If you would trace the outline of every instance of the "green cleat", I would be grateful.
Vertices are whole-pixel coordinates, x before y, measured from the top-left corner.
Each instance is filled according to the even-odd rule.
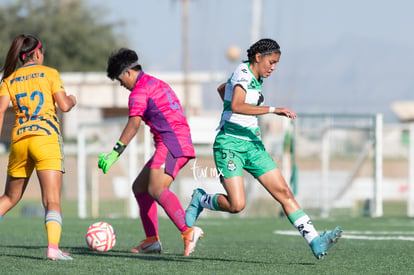
[[[324,256],[327,255],[327,251],[338,241],[342,234],[342,228],[339,226],[337,226],[329,233],[326,232],[326,230],[318,237],[315,238],[311,241],[310,246],[314,255],[317,259],[324,259]]]
[[[199,188],[194,190],[192,195],[192,199],[188,207],[185,212],[185,221],[187,226],[190,227],[194,226],[195,223],[200,214],[203,210],[203,208],[200,204],[201,197],[206,193],[205,191]]]

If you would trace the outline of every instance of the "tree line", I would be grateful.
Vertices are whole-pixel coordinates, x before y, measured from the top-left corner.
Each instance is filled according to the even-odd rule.
[[[41,40],[45,51],[45,60],[44,64],[55,68],[62,72],[76,72],[105,71],[107,58],[112,51],[121,46],[128,46],[128,42],[124,35],[115,32],[116,28],[122,27],[123,22],[106,22],[102,19],[107,18],[107,11],[102,8],[89,5],[83,0],[13,0],[3,2],[0,6],[0,66],[2,67],[12,40],[16,35],[21,33],[34,35]]]

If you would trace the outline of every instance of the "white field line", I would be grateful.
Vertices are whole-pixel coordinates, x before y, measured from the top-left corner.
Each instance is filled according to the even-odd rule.
[[[414,232],[387,231],[346,231],[341,238],[346,239],[351,239],[374,240],[395,240],[410,241],[414,241]],[[280,235],[297,236],[300,234],[296,231],[292,230],[276,230],[272,233]],[[408,236],[401,236],[403,235],[410,235]],[[385,235],[383,236],[377,236],[379,235]]]

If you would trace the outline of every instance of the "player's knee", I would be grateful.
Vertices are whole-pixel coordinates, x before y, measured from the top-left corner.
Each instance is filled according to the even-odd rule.
[[[136,180],[132,185],[132,188],[133,194],[148,193],[146,192],[150,193],[150,189],[148,185],[149,184],[146,184],[141,181]],[[154,190],[154,188],[151,189]]]
[[[287,186],[283,188],[279,191],[279,195],[282,199],[286,200],[289,200],[294,199],[293,194],[288,186]]]
[[[229,212],[235,214],[240,212],[245,208],[245,204],[243,203],[238,203],[230,205]]]
[[[21,197],[16,196],[12,196],[4,195],[5,196],[1,197],[2,202],[5,202],[5,205],[7,205],[7,208],[10,209],[14,207],[20,200]]]

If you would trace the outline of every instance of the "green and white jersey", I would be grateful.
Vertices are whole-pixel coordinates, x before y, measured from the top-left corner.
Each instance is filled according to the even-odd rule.
[[[242,87],[246,93],[245,103],[260,106],[264,104],[264,97],[262,93],[262,79],[258,80],[256,78],[250,69],[249,63],[242,63],[237,68],[227,82],[225,89],[223,111],[218,129],[223,130],[225,134],[231,136],[246,140],[254,141],[261,140],[261,133],[258,124],[258,117],[255,115],[234,114],[231,109],[231,103],[235,87],[238,85]]]

